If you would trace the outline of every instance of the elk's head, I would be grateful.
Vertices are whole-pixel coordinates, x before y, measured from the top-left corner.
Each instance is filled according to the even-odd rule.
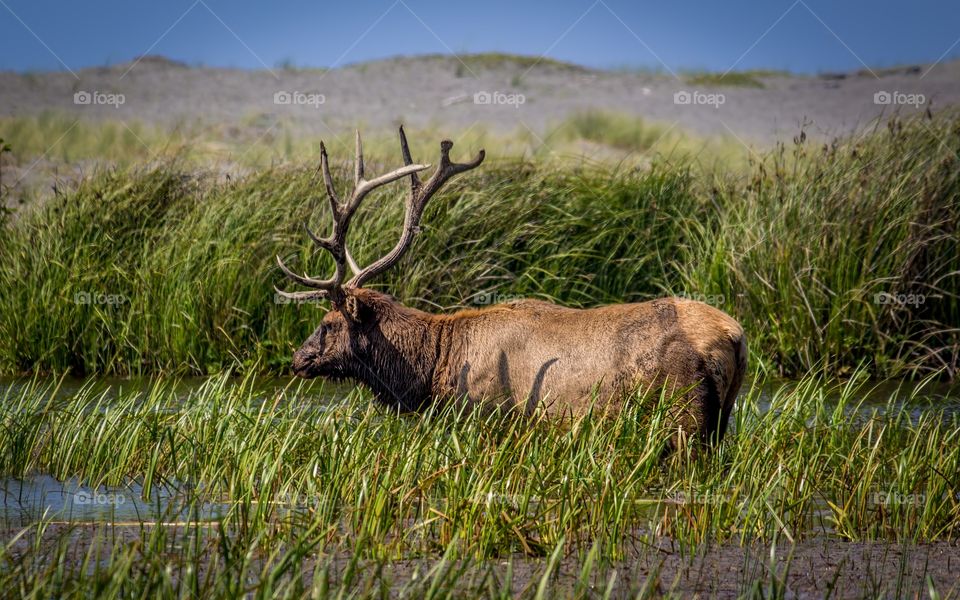
[[[287,277],[299,284],[313,289],[309,291],[288,292],[277,290],[283,297],[300,302],[327,298],[333,306],[315,331],[293,355],[293,370],[296,375],[307,378],[320,376],[336,379],[362,376],[361,372],[377,361],[370,357],[385,352],[382,329],[385,320],[392,317],[398,306],[388,295],[362,288],[365,282],[392,267],[408,249],[419,230],[419,224],[427,202],[451,177],[480,165],[485,155],[482,149],[470,163],[452,163],[448,155],[454,143],[446,139],[440,143],[441,157],[437,169],[426,182],[421,182],[417,174],[431,166],[413,163],[402,126],[399,132],[404,166],[370,180],[365,179],[361,142],[359,132],[356,137],[354,188],[349,198],[341,202],[334,188],[325,147],[321,142],[321,170],[334,221],[331,236],[320,238],[304,223],[306,232],[316,245],[331,253],[335,263],[334,276],[322,280],[293,272],[277,257],[278,265]],[[346,247],[346,235],[353,215],[365,197],[374,189],[405,177],[410,177],[410,192],[405,201],[405,215],[400,239],[390,252],[361,270]],[[344,284],[348,268],[353,274]]]

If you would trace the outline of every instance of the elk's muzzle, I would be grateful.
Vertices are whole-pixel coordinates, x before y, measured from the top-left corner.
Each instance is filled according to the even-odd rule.
[[[306,352],[302,349],[298,349],[293,355],[292,364],[292,370],[297,377],[307,378],[312,377],[310,373],[312,364],[315,358],[313,354],[314,353]]]

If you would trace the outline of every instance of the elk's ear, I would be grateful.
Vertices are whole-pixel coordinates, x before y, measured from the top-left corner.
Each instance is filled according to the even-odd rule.
[[[344,311],[349,315],[351,319],[357,322],[364,322],[369,317],[370,307],[354,295],[351,294],[346,296],[344,304]]]

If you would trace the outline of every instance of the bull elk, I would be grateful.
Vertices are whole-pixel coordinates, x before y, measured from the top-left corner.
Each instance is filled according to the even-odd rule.
[[[470,163],[450,162],[451,141],[441,141],[439,166],[425,183],[416,175],[430,166],[413,163],[402,126],[400,144],[404,166],[378,177],[366,180],[360,137],[357,132],[354,190],[343,202],[335,192],[325,147],[321,144],[320,166],[333,217],[332,234],[321,239],[304,225],[312,242],[332,255],[335,265],[334,276],[323,280],[295,273],[277,256],[278,266],[288,278],[312,291],[276,292],[295,301],[326,299],[333,305],[316,330],[293,355],[293,373],[304,378],[352,379],[368,386],[379,401],[400,411],[419,411],[434,401],[464,401],[484,407],[514,407],[527,415],[541,409],[549,415],[580,415],[600,399],[616,411],[626,396],[642,387],[669,390],[683,400],[671,444],[689,437],[712,443],[722,438],[745,372],[747,351],[743,328],[728,315],[703,303],[679,298],[663,298],[641,303],[612,305],[589,309],[572,309],[537,300],[522,300],[448,314],[432,314],[408,307],[386,294],[362,286],[396,264],[410,247],[429,199],[454,175],[476,168],[485,160],[483,149]],[[364,198],[374,189],[409,176],[410,183],[401,235],[393,250],[361,270],[346,247],[346,239],[351,219]],[[344,283],[349,267],[352,277]]]

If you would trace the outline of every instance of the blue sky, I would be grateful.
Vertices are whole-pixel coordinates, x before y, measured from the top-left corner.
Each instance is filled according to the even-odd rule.
[[[335,66],[396,55],[498,51],[550,57],[596,67],[646,67],[665,70],[773,68],[809,73],[928,62],[960,56],[960,1],[833,0],[722,0],[640,2],[625,0],[557,0],[553,2],[422,0],[355,0],[351,1],[143,0],[0,0],[0,70],[72,70],[127,61],[148,51],[191,64],[247,68],[273,67],[285,61],[300,66]]]

